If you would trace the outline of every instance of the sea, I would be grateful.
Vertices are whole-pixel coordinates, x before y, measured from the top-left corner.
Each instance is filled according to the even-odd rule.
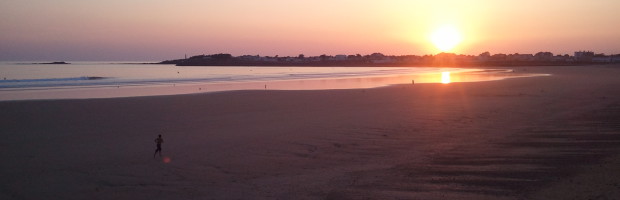
[[[492,81],[518,77],[539,76],[535,74],[514,73],[513,69],[502,68],[498,69],[449,68],[427,67],[306,67],[284,66],[271,67],[259,66],[179,66],[163,64],[147,64],[152,62],[74,62],[68,64],[43,64],[39,62],[0,62],[0,101],[59,99],[85,99],[169,95],[246,90],[322,90],[371,88],[402,84],[441,83],[446,84],[457,82]]]

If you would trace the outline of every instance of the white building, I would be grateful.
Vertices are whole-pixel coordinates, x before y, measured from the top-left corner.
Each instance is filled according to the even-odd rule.
[[[334,60],[339,61],[343,61],[347,60],[347,55],[336,55],[334,58]]]

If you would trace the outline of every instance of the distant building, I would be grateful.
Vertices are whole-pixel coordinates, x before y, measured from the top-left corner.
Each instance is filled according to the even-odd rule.
[[[612,58],[611,59],[612,62],[615,63],[620,63],[620,54],[615,54],[617,55],[611,55]]]
[[[534,59],[534,55],[530,54],[520,54],[517,53],[513,54],[507,55],[507,60],[514,61],[532,61]]]
[[[597,54],[592,57],[592,62],[603,63],[611,63],[613,60],[612,56],[607,56],[603,54]]]
[[[308,59],[312,62],[318,62],[322,61],[322,58],[318,56],[313,56],[315,57],[311,57]]]
[[[574,53],[574,59],[577,61],[587,62],[591,62],[593,57],[594,57],[594,52],[590,51],[579,51]]]
[[[273,57],[265,56],[267,57],[262,57],[261,56],[260,61],[267,62],[278,62],[278,58],[277,57]]]
[[[557,55],[553,57],[552,61],[555,62],[571,62],[574,60],[567,54],[563,55]]]
[[[347,60],[347,55],[336,55],[334,58],[334,60],[339,61],[343,61]]]

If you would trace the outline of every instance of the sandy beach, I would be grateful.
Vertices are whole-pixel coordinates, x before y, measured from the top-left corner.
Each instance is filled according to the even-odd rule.
[[[246,91],[166,96],[77,100],[0,101],[0,156],[3,160],[0,170],[0,199],[620,199],[620,65],[596,66],[516,67],[514,73],[544,73],[552,76],[508,79],[500,81],[464,83],[402,85],[371,89],[299,91]],[[163,157],[153,157],[155,146],[154,140],[159,133],[163,136]]]

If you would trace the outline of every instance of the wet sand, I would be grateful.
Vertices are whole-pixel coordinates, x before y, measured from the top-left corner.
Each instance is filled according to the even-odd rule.
[[[598,199],[620,199],[620,78],[620,66],[602,66],[518,67],[515,73],[549,73],[553,76],[510,79],[501,81],[467,83],[403,85],[372,89],[309,91],[244,91],[189,95],[103,99],[0,102],[0,131],[3,163],[0,167],[0,199]],[[163,157],[153,158],[157,134],[163,134]]]

